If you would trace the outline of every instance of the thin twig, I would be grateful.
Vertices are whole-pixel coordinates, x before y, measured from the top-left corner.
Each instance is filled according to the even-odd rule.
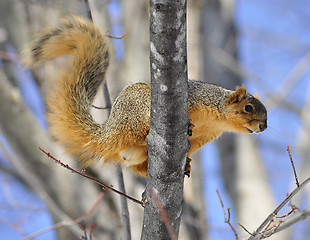
[[[108,189],[120,195],[129,199],[134,202],[139,204],[143,207],[144,207],[144,203],[119,191],[115,189],[111,186],[109,186],[94,178],[88,175],[83,172],[78,171],[72,168],[67,164],[62,163],[62,162],[54,157],[49,153],[45,151],[41,148],[38,149],[42,152],[57,163],[63,167],[69,170],[73,173],[75,173],[96,183],[102,186],[106,189]]]
[[[151,196],[154,201],[156,206],[159,211],[161,220],[162,220],[166,227],[169,235],[172,240],[177,240],[177,236],[175,232],[174,231],[173,227],[171,226],[171,222],[168,215],[167,211],[164,209],[162,204],[154,188],[151,188],[150,191]]]
[[[297,209],[299,208],[295,207],[297,206],[293,207],[291,211],[284,215],[280,216],[274,216],[277,218],[284,218],[290,215]]]
[[[0,59],[6,60],[8,61],[19,62],[20,60],[19,58],[8,53],[3,51],[0,51]]]
[[[107,34],[105,35],[108,37],[114,39],[123,39],[127,34],[128,33],[124,33],[119,37],[114,36]]]
[[[248,229],[247,231],[247,227],[246,229],[242,224],[238,222],[238,225],[245,231],[250,235],[253,235],[253,233],[251,233]]]
[[[103,198],[104,194],[102,193],[100,193],[96,200],[90,209],[82,216],[74,220],[70,221],[62,221],[49,227],[42,229],[38,231],[23,238],[22,240],[25,240],[32,239],[44,233],[57,229],[62,227],[76,225],[78,224],[89,217],[92,214],[99,204],[100,200]]]
[[[276,224],[275,224],[268,229],[262,232],[265,234],[263,236],[268,238],[269,237],[274,234],[283,222],[284,221],[280,221]]]
[[[290,160],[292,165],[294,174],[297,187],[299,187],[299,182],[298,178],[294,164],[291,154],[291,152],[289,147],[287,144],[287,151],[289,155]]]
[[[273,229],[278,225],[276,224],[275,224],[271,226],[270,227],[270,223],[269,225],[268,223],[269,227],[264,229],[265,230],[261,232],[264,233],[265,233],[272,230]],[[269,222],[272,223],[274,222],[274,219],[273,219]]]
[[[100,107],[93,105],[92,106],[93,108],[101,110],[109,110],[110,112],[111,107]]]
[[[226,213],[223,202],[220,195],[218,190],[216,190],[218,196],[220,201],[224,216],[226,222],[227,216],[226,218]]]
[[[230,222],[230,208],[227,209],[228,213],[228,219],[227,217],[224,205],[221,197],[218,190],[216,190],[218,196],[222,207],[225,221],[224,222],[228,224],[233,232],[235,236],[236,239],[239,239],[239,237],[235,229]]]
[[[272,222],[273,224],[274,220],[273,218],[272,218],[264,229],[264,231],[268,231],[269,228]]]
[[[231,217],[230,212],[230,208],[227,208],[228,216],[228,220],[226,221],[230,222],[230,215]]]

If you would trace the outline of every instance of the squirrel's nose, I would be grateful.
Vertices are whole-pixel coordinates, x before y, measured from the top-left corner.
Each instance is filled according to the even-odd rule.
[[[267,129],[267,122],[266,122],[262,124],[259,124],[259,128],[261,132],[262,132]]]

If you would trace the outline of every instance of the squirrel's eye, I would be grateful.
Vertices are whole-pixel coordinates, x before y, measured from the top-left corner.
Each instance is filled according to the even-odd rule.
[[[252,105],[246,105],[244,109],[245,109],[246,112],[250,113],[254,112],[252,111],[254,110]]]

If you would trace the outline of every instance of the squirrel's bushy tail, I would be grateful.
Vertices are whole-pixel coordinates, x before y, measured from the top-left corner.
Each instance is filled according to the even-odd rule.
[[[54,59],[61,56],[68,55],[72,55],[72,61],[71,66],[66,66],[54,84],[54,88],[48,90],[46,100],[49,111],[48,115],[48,119],[51,132],[61,143],[65,145],[68,151],[80,158],[83,166],[87,166],[96,158],[105,157],[111,143],[107,147],[109,136],[109,128],[96,123],[90,114],[90,107],[99,87],[103,82],[105,78],[105,74],[109,63],[110,52],[106,41],[106,37],[91,22],[79,17],[74,17],[61,20],[58,26],[47,29],[37,36],[30,46],[25,52],[25,62],[30,65]]]
[[[75,55],[74,52],[84,52],[85,49],[99,52],[96,53],[102,53],[102,57],[106,57],[104,63],[108,63],[109,51],[104,36],[99,29],[96,28],[93,23],[77,16],[60,20],[58,26],[47,28],[37,35],[28,48],[24,52],[24,59],[26,64],[30,65],[51,60],[66,55]],[[96,54],[92,56],[99,56]]]

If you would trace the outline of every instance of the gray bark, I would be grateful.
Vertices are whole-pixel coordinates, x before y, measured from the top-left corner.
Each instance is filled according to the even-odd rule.
[[[142,236],[141,239],[168,239],[175,238],[178,234],[182,210],[183,196],[183,188],[185,161],[189,146],[187,138],[188,116],[187,76],[186,35],[186,1],[161,1],[151,0],[150,5],[150,45],[151,75],[152,100],[151,105],[151,125],[150,132],[147,138],[149,159],[148,168],[147,187],[146,192],[148,201],[146,205],[143,222]],[[161,218],[161,215],[166,213],[169,219],[164,222]],[[157,195],[158,201],[150,194],[151,189]],[[163,211],[158,206],[158,204],[162,205]],[[172,233],[167,230],[172,227]]]

